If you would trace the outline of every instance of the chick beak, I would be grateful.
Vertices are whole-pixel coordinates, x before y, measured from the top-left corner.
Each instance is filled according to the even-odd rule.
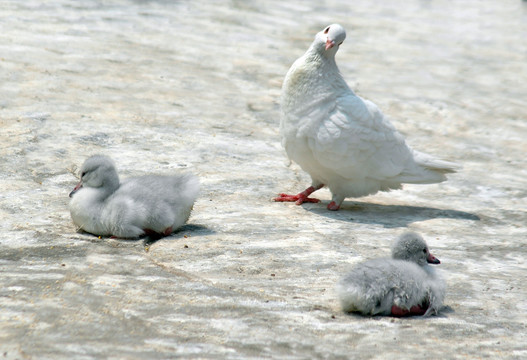
[[[335,41],[333,41],[328,38],[326,42],[325,50],[327,51],[329,49],[335,46]]]
[[[80,181],[71,192],[70,191],[69,197],[72,197],[81,187],[82,189],[82,181]]]
[[[427,257],[427,262],[433,264],[440,264],[440,260],[438,259],[430,253],[429,253]]]

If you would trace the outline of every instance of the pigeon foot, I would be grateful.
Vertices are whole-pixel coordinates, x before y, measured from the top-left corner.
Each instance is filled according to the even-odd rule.
[[[274,201],[279,202],[295,202],[296,205],[300,205],[305,202],[316,203],[320,202],[320,200],[316,198],[310,198],[306,196],[301,196],[302,193],[295,195],[290,195],[282,193],[281,192],[278,197],[274,198]]]
[[[340,205],[336,204],[336,202],[332,201],[327,205],[327,209],[332,211],[336,211],[340,209]]]
[[[296,195],[290,195],[282,193],[277,197],[273,199],[275,200],[273,201],[280,202],[295,202],[296,205],[300,205],[305,202],[316,203],[320,202],[320,200],[315,198],[309,198],[309,195],[315,191],[321,188],[323,185],[320,186],[316,188],[312,186],[311,186],[302,192]]]

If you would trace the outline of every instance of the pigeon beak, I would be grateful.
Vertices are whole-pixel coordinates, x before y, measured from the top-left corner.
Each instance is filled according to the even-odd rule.
[[[82,189],[82,181],[80,181],[71,192],[70,191],[69,197],[72,197],[81,187]]]
[[[440,264],[440,260],[438,259],[430,253],[429,253],[427,257],[427,262],[433,264]]]
[[[325,50],[328,51],[326,50],[330,49],[335,46],[335,42],[331,40],[328,38],[326,42]]]

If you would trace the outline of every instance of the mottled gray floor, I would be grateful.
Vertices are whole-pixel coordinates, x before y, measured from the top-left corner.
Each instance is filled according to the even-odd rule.
[[[0,359],[170,358],[215,359],[277,358],[281,359],[496,358],[520,359],[527,357],[526,249],[527,149],[527,3],[518,0],[453,2],[445,0],[380,1],[221,1],[48,1],[0,1]],[[346,201],[340,212],[327,212],[328,191],[319,192],[324,203],[298,206],[270,201],[277,193],[302,191],[310,179],[294,164],[289,164],[281,147],[278,129],[280,84],[290,64],[306,50],[317,30],[335,21],[346,27],[348,35],[336,58],[343,74],[356,92],[377,103],[416,149],[462,164],[464,169],[440,185],[406,186],[404,190]],[[76,182],[75,169],[94,152],[112,156],[123,176],[190,170],[200,176],[203,190],[188,224],[182,231],[145,247],[145,242],[102,239],[75,231],[67,210],[68,194]],[[442,315],[425,319],[364,318],[342,314],[333,288],[337,280],[353,263],[388,254],[391,240],[408,228],[422,234],[442,263],[439,267],[449,286]]]

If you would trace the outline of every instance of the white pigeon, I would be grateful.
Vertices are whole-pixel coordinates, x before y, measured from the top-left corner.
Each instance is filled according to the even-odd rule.
[[[308,195],[326,185],[332,193],[332,200],[327,206],[329,210],[338,210],[345,197],[359,197],[393,189],[401,189],[403,183],[426,184],[446,181],[445,173],[455,172],[456,164],[435,159],[431,156],[413,150],[406,144],[404,139],[374,103],[357,96],[348,86],[340,73],[335,61],[335,55],[346,36],[344,28],[338,24],[332,24],[317,34],[313,42],[305,54],[294,62],[287,74],[283,83],[281,105],[282,115],[280,125],[283,145],[289,158],[299,164],[312,178],[312,186],[297,195],[280,194],[274,201],[295,201],[298,205],[304,202],[320,202]]]
[[[439,277],[428,263],[439,264],[439,260],[430,253],[427,245],[420,235],[412,232],[408,232],[399,237],[392,246],[392,259],[384,258],[370,260],[357,265],[338,282],[337,289],[342,307],[345,312],[356,312],[366,315],[389,315],[396,316],[437,314],[441,307],[445,294],[446,286],[443,279]]]
[[[97,235],[124,238],[138,238],[145,235],[167,236],[187,222],[199,191],[199,181],[197,177],[191,174],[182,174],[169,176],[151,175],[136,177],[132,177],[120,182],[114,163],[109,157],[101,155],[95,155],[88,158],[82,166],[80,172],[81,178],[79,183],[70,194],[71,200],[69,206],[70,214],[75,225],[81,230]]]

